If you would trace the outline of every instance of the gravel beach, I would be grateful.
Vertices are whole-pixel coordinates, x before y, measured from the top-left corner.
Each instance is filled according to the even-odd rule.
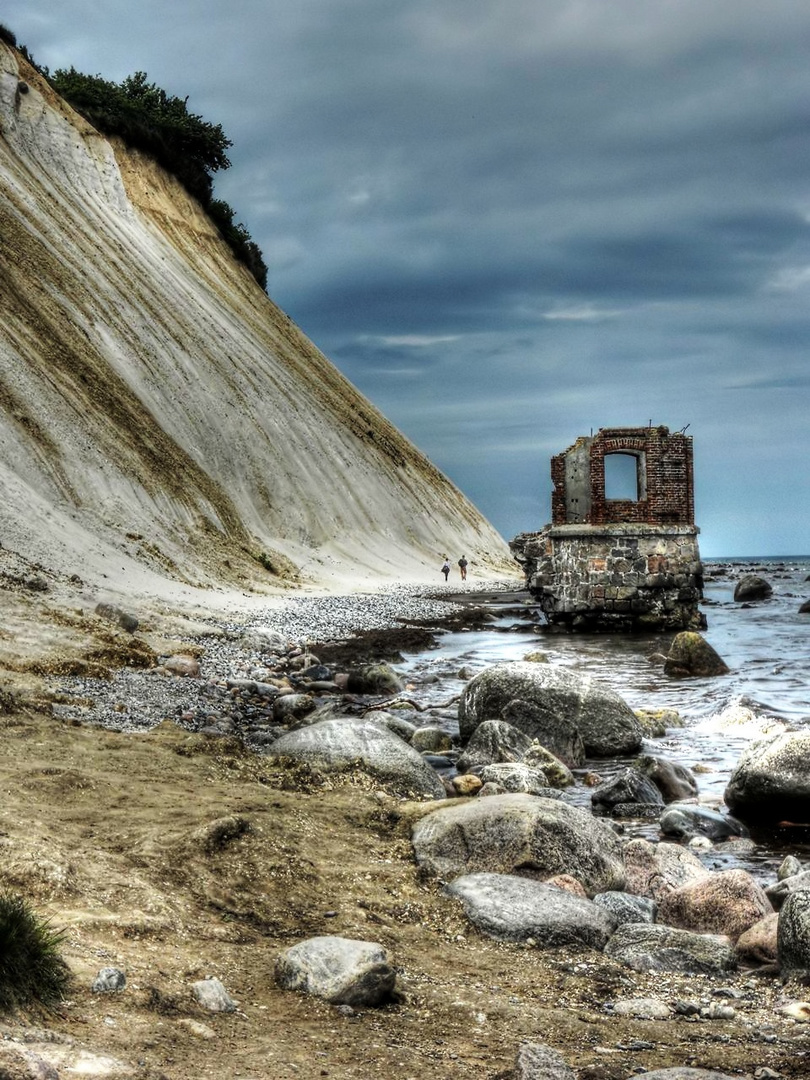
[[[438,630],[493,593],[515,592],[516,579],[498,579],[469,585],[461,594],[456,584],[421,585],[399,584],[362,594],[297,596],[248,614],[213,616],[205,623],[205,631],[189,637],[178,651],[198,659],[196,678],[180,677],[164,664],[170,657],[158,655],[158,666],[150,668],[121,667],[110,671],[110,678],[64,677],[55,680],[53,714],[61,719],[96,724],[119,731],[145,731],[169,718],[194,730],[220,734],[244,734],[240,709],[234,709],[233,684],[239,681],[263,682],[270,674],[264,640],[268,634],[282,637],[287,656],[307,654],[321,644],[341,641],[350,644],[355,636],[374,631],[396,631],[413,624]]]

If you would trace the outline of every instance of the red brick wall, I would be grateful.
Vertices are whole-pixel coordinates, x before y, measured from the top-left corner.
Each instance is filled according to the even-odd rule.
[[[619,428],[602,429],[590,439],[590,482],[591,505],[587,523],[597,525],[619,523],[666,524],[694,525],[693,456],[692,438],[680,432],[671,435],[667,427]],[[605,456],[612,453],[629,453],[642,457],[646,474],[646,496],[638,501],[605,499]],[[552,523],[566,524],[565,461],[568,451],[551,459],[551,473],[554,486],[552,497]]]

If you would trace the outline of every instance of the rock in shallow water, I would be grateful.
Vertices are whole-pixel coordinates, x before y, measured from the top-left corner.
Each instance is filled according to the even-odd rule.
[[[728,673],[730,669],[709,643],[699,633],[692,631],[683,631],[674,637],[664,664],[664,673],[674,677],[702,677],[722,675]]]
[[[684,839],[697,835],[702,835],[714,840],[726,840],[733,837],[749,837],[749,831],[743,823],[730,816],[724,815],[703,806],[689,804],[671,803],[661,815],[659,823],[662,833]]]
[[[566,670],[545,665],[525,662],[508,662],[488,668],[472,679],[463,692],[459,707],[459,724],[462,742],[467,742],[479,724],[486,720],[505,719],[504,710],[509,709],[508,720],[533,739],[537,739],[565,761],[565,754],[549,743],[550,736],[563,725],[568,729],[572,724],[581,737],[586,753],[595,756],[609,756],[635,752],[641,747],[643,728],[628,704],[609,687],[588,676],[576,675]]]
[[[723,798],[732,812],[746,819],[758,822],[789,821],[803,823],[810,821],[810,732],[786,732],[755,742],[745,750],[731,776]]]

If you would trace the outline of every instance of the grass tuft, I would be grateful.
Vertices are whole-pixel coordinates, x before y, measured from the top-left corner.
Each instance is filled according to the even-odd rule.
[[[50,1009],[63,999],[71,981],[70,971],[60,952],[65,932],[53,930],[49,922],[36,914],[23,897],[7,892],[0,895],[0,1012],[12,1012],[22,1006],[38,1003]]]

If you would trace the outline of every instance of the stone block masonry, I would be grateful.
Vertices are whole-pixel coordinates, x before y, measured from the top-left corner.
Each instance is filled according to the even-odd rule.
[[[596,436],[583,437],[563,453],[552,458],[552,523],[538,533],[520,535],[511,544],[515,557],[523,563],[529,590],[537,597],[549,624],[578,630],[653,631],[703,628],[706,620],[697,608],[702,595],[702,573],[694,515],[692,439],[681,432],[671,435],[666,427],[600,429]],[[618,494],[609,490],[606,462],[614,455],[621,456],[625,483]]]

